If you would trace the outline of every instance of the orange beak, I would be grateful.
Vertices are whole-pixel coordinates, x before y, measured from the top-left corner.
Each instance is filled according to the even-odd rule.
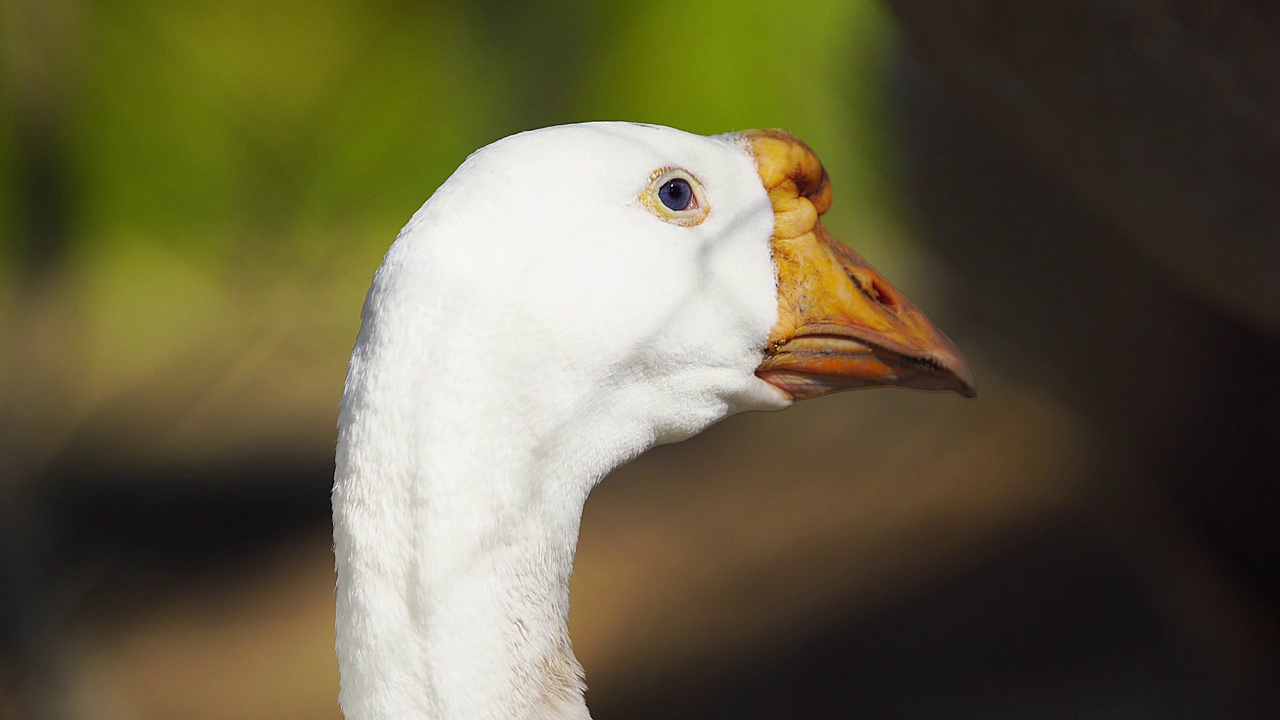
[[[829,179],[815,153],[797,138],[783,131],[759,130],[741,133],[755,156],[759,173],[776,215],[772,249],[778,273],[778,321],[768,340],[766,355],[755,374],[797,400],[861,387],[892,386],[929,390],[953,390],[969,398],[976,395],[973,372],[955,346],[927,317],[852,249],[831,237],[819,219],[833,200]]]

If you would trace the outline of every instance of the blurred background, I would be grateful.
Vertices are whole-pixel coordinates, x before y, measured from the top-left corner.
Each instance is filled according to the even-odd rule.
[[[897,391],[854,392],[805,403],[783,414],[737,416],[692,441],[654,451],[607,479],[588,502],[572,590],[572,631],[596,718],[1278,718],[1280,283],[1280,10],[1263,0],[1016,0],[596,3],[578,0],[532,2],[4,0],[0,15],[0,717],[68,720],[338,718],[328,498],[339,394],[365,288],[395,232],[470,151],[518,130],[589,119],[636,119],[703,133],[778,126],[802,136],[826,162],[837,195],[827,223],[914,299],[963,349],[979,375],[979,400]]]

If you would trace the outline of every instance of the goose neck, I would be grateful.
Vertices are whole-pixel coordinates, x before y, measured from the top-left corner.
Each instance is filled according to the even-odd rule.
[[[452,424],[412,431],[394,427],[397,413],[362,413],[346,418],[341,430],[333,500],[337,570],[337,642],[342,681],[340,697],[348,720],[383,718],[586,718],[581,669],[572,652],[567,627],[569,581],[585,496],[596,478],[578,476],[539,452],[538,447],[494,428]]]

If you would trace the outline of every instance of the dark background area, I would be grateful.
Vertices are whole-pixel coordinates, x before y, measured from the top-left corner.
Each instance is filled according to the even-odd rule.
[[[1280,716],[1277,500],[1280,451],[1280,12],[1265,2],[998,2],[652,3],[611,12],[580,3],[219,3],[15,1],[0,9],[4,72],[0,109],[0,718],[337,718],[328,509],[336,404],[365,286],[396,229],[472,149],[522,128],[589,119],[635,119],[711,133],[757,126],[792,129],[824,157],[837,193],[828,225],[903,288],[963,349],[979,375],[978,401],[902,392],[851,393],[806,403],[783,414],[735,417],[694,440],[650,453],[605,481],[588,503],[572,592],[571,627],[596,718],[711,717],[1255,718]]]

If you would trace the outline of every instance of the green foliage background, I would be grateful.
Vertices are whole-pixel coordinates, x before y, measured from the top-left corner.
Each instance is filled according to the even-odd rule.
[[[4,334],[34,349],[20,370],[46,389],[51,427],[94,425],[93,415],[123,398],[149,396],[131,413],[161,427],[185,419],[217,389],[256,380],[295,387],[269,403],[253,392],[247,405],[232,394],[214,404],[296,409],[290,417],[330,414],[366,284],[397,229],[471,151],[506,135],[539,126],[596,119],[635,119],[708,134],[755,127],[785,127],[807,140],[827,163],[838,194],[828,225],[910,290],[911,247],[900,232],[885,178],[884,122],[879,85],[891,36],[885,10],[869,2],[652,2],[612,5],[574,0],[457,3],[335,0],[274,2],[101,0],[89,3],[17,1],[8,11],[6,91],[0,114],[0,192]],[[24,186],[31,162],[51,165],[56,193],[52,263],[40,262],[41,189]],[[50,142],[47,156],[17,160],[32,136]],[[573,188],[527,188],[554,201],[572,201]]]

